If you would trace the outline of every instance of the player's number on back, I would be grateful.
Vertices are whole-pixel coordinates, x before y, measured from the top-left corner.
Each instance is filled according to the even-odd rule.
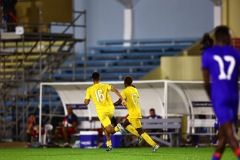
[[[219,77],[218,75],[219,80],[231,80],[231,78],[233,71],[235,67],[236,62],[234,58],[234,57],[227,55],[222,58],[220,56],[216,55],[213,56],[215,57],[213,57],[215,61],[217,61],[219,66],[220,72]],[[227,74],[225,71],[224,61],[229,62],[230,64],[227,70]]]
[[[105,99],[105,97],[103,93],[102,92],[104,91],[100,90],[96,90],[98,91],[95,91],[96,98],[98,102],[104,101]]]

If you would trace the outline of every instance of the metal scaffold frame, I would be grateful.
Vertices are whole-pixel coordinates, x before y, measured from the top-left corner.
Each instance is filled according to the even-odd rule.
[[[26,136],[26,130],[28,113],[38,113],[38,107],[32,108],[31,107],[34,100],[38,99],[39,93],[39,89],[38,89],[40,82],[49,82],[54,81],[54,77],[52,76],[57,68],[70,56],[74,55],[75,51],[75,45],[78,43],[84,43],[83,50],[86,59],[86,11],[73,11],[73,19],[71,23],[43,23],[42,18],[42,0],[40,0],[41,4],[39,10],[39,23],[20,23],[18,24],[14,23],[15,26],[22,26],[26,32],[21,35],[16,35],[13,33],[7,33],[1,32],[0,45],[0,71],[2,76],[0,78],[1,93],[0,98],[0,141],[24,141]],[[51,29],[55,27],[65,28],[61,33],[53,33]],[[76,38],[77,33],[76,29],[81,28],[83,35],[81,38]],[[71,68],[73,69],[72,80],[75,81],[75,66]],[[38,32],[29,32],[30,30],[34,30],[34,28],[38,28]],[[76,24],[81,17],[83,24]],[[0,24],[1,29],[5,24]],[[75,62],[77,56],[73,56]],[[20,2],[24,2],[28,0],[21,0]],[[86,76],[86,69],[83,70]],[[46,28],[47,32],[43,32]],[[17,103],[21,100],[21,104]],[[86,67],[86,61],[85,63],[84,67]]]

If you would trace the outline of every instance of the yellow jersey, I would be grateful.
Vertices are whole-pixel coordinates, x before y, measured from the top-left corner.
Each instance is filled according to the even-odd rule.
[[[139,94],[137,89],[131,86],[129,86],[123,90],[121,94],[123,98],[127,103],[126,106],[128,110],[129,116],[129,118],[142,118],[139,102],[138,103]]]
[[[112,111],[114,110],[114,106],[112,102],[112,100],[109,93],[108,93],[111,89],[112,86],[108,84],[106,84],[96,83],[98,84],[94,84],[87,89],[85,99],[89,99],[91,98],[96,107],[97,113],[108,112],[108,111]]]

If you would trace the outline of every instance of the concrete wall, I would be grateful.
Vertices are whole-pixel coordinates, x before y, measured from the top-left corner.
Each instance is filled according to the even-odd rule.
[[[163,79],[162,76],[161,70],[160,66],[156,68],[150,72],[145,76],[141,79],[145,80],[156,80]]]
[[[222,22],[224,25],[228,25],[231,28],[233,36],[236,37],[240,37],[240,23],[239,19],[240,9],[240,1],[238,0],[225,0],[223,1],[222,10]]]
[[[26,22],[39,23],[39,13],[40,7],[42,10],[42,18],[43,22],[47,23],[52,22],[71,22],[72,18],[72,1],[70,0],[43,0],[41,4],[41,1],[34,1],[30,2],[26,1],[20,2],[17,3],[15,8],[16,8],[17,15],[18,19],[18,22]]]
[[[133,38],[162,38],[197,37],[201,37],[204,32],[212,30],[213,26],[213,3],[208,0],[140,0],[134,8],[134,19],[133,26],[134,24]],[[96,40],[111,39],[123,39],[123,15],[124,7],[116,0],[74,0],[76,10],[86,8],[88,14],[87,18],[88,18],[87,26],[88,24],[88,46],[96,45]]]
[[[201,61],[201,56],[177,56],[173,57],[162,57],[161,60],[161,67],[156,68],[155,70],[151,72],[142,79],[148,80],[151,79],[161,79],[180,80],[202,80]]]
[[[209,0],[149,0],[151,1],[146,0],[142,0],[136,5],[135,12],[134,22],[135,22],[134,34],[135,38],[176,38],[181,37],[179,38],[186,37],[201,37],[204,32],[212,30],[213,26],[213,3]]]
[[[58,22],[64,22],[62,23],[68,22],[68,23],[72,21],[72,1],[70,0],[43,0],[42,2],[40,1],[28,1],[18,2],[15,7],[17,15],[18,23],[33,23],[37,24],[43,22],[43,23]],[[38,27],[35,28],[28,31],[38,30]],[[41,17],[39,11],[42,11]],[[47,31],[45,27],[44,25],[44,30]]]

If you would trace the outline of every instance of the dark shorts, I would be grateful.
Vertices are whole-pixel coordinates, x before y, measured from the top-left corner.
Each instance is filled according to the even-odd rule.
[[[214,101],[213,102],[213,108],[217,118],[220,123],[220,125],[222,125],[228,122],[236,123],[238,120],[238,101],[237,99],[235,100],[219,99]]]

